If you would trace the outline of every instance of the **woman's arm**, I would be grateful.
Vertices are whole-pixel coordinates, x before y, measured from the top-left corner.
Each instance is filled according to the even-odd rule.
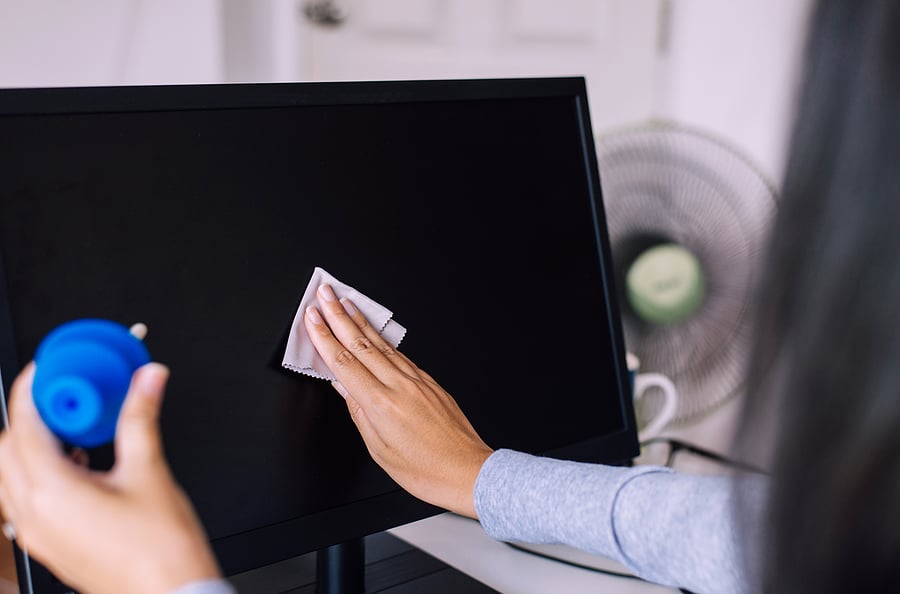
[[[414,363],[387,344],[348,300],[338,301],[325,284],[317,290],[318,307],[307,310],[304,326],[320,355],[338,379],[334,386],[347,402],[348,409],[375,461],[412,495],[457,513],[478,518],[489,534],[500,539],[564,543],[619,560],[649,580],[710,592],[741,592],[744,588],[741,548],[735,528],[730,479],[723,477],[694,477],[650,467],[622,468],[547,459],[505,450],[494,452],[482,441],[450,395]]]
[[[304,325],[310,339],[337,379],[332,385],[345,398],[349,412],[374,460],[402,487],[420,499],[463,515],[475,518],[473,494],[475,481],[483,463],[493,451],[479,437],[454,400],[435,380],[386,342],[349,300],[338,301],[328,284],[317,289],[317,299],[321,310],[311,306],[304,314]]]
[[[538,457],[507,450],[498,450],[483,465],[475,487],[475,506],[480,522],[488,534],[500,540],[565,544],[616,560],[644,579],[693,591],[723,593],[747,591],[743,535],[737,526],[738,513],[754,513],[761,509],[766,495],[766,478],[753,476],[740,482],[743,489],[741,509],[736,509],[734,499],[735,484],[732,477],[688,475],[653,466],[619,467],[570,462]]]

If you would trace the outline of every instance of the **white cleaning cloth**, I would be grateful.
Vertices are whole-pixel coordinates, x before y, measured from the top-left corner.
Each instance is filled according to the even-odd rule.
[[[406,333],[406,329],[391,318],[394,313],[353,288],[338,280],[322,268],[316,267],[294,318],[283,359],[282,366],[293,371],[321,379],[332,381],[336,378],[319,355],[310,340],[303,322],[306,309],[311,305],[316,305],[316,291],[321,284],[330,284],[338,299],[348,298],[366,318],[371,326],[378,330],[384,339],[394,347],[399,345]]]

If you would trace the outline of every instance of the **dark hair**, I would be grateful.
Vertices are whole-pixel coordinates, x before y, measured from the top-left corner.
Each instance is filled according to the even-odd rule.
[[[775,437],[770,454],[773,479],[759,547],[759,588],[766,593],[887,592],[900,588],[900,2],[893,0],[822,0],[812,14],[805,69],[787,171],[760,292],[756,340],[748,378],[746,412],[737,443],[739,453],[758,448],[770,428]]]

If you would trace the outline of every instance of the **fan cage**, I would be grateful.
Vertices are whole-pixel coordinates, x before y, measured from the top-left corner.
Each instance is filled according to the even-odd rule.
[[[597,150],[602,192],[612,250],[626,346],[641,359],[641,372],[659,372],[671,378],[680,395],[674,424],[685,424],[702,418],[741,392],[752,338],[753,299],[760,265],[777,203],[774,186],[749,158],[730,143],[707,132],[666,121],[655,121],[614,131],[597,138]],[[652,245],[671,242],[685,247],[698,258],[706,278],[705,297],[698,310],[684,320],[669,324],[651,324],[640,319],[630,306],[626,296],[624,278],[635,258]],[[652,416],[661,401],[648,396],[639,416]]]

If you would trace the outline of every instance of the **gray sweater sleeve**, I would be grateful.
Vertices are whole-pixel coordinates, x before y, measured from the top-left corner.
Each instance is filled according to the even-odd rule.
[[[170,594],[236,594],[236,590],[227,582],[223,579],[211,579],[209,580],[196,581],[184,585],[169,593]]]
[[[500,540],[565,544],[619,561],[639,576],[655,583],[684,588],[700,593],[742,593],[748,590],[741,545],[735,520],[732,479],[725,476],[703,476],[679,474],[661,467],[643,466],[627,468],[570,462],[538,457],[507,450],[497,450],[483,465],[475,485],[475,506],[480,522],[488,534]],[[742,496],[742,503],[749,502],[752,513],[764,503],[766,480],[761,476],[759,480],[741,481],[742,489],[751,491]]]

